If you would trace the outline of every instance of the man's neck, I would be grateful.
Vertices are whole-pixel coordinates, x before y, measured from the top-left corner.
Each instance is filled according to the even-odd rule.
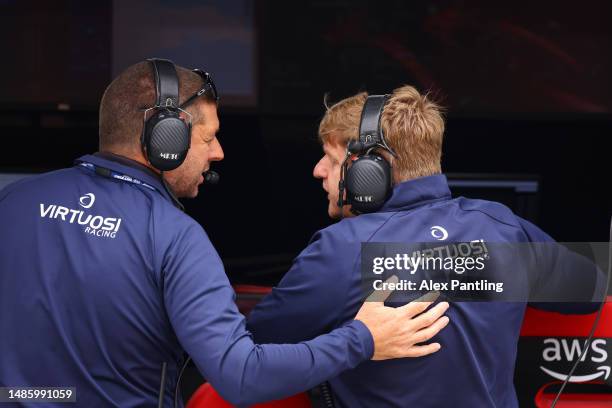
[[[114,161],[132,167],[139,168],[145,171],[158,178],[161,178],[161,173],[144,160],[138,160],[138,158],[130,155],[121,154],[116,152],[106,150],[102,150],[94,154],[106,159]]]
[[[135,162],[139,165],[145,167],[150,171],[154,172],[155,174],[160,175],[161,173],[158,169],[154,168],[145,158],[142,153],[138,154],[134,154],[129,152],[113,150],[101,150],[98,152],[102,155],[114,156],[115,158],[120,160],[123,159]]]
[[[102,150],[94,154],[94,155],[132,167],[140,168],[158,178],[162,183],[164,187],[170,196],[174,205],[182,211],[184,211],[184,207],[177,198],[171,187],[162,176],[161,172],[154,168],[142,158],[139,161],[137,157],[130,155],[125,155],[106,150]]]

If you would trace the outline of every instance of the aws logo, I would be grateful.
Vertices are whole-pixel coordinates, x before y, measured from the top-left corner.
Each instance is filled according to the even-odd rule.
[[[561,362],[566,362],[567,370],[568,373],[573,363],[580,357],[584,350],[585,341],[583,339],[553,338],[548,338],[543,340],[545,347],[542,353],[543,360],[548,363]],[[607,339],[603,339],[599,338],[592,341],[587,351],[581,361],[590,360],[592,366],[596,366],[590,373],[579,375],[572,375],[568,382],[580,382],[591,381],[600,378],[604,380],[608,379],[611,369],[610,365],[597,365],[606,362],[608,358],[607,345]],[[567,377],[567,373],[558,372],[544,366],[540,366],[541,370],[550,376],[561,381],[565,381]],[[578,365],[578,369],[582,366]]]

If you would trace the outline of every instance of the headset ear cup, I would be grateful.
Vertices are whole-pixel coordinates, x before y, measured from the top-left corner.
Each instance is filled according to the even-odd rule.
[[[141,142],[144,153],[149,163],[160,171],[167,171],[175,169],[181,165],[185,159],[190,146],[191,132],[191,124],[180,117],[179,98],[179,83],[176,68],[172,62],[168,60],[154,58],[147,60],[152,64],[155,81],[156,99],[153,115],[144,123]]]
[[[346,173],[345,178],[347,196],[347,200],[352,206],[352,210],[359,213],[369,213],[374,212],[380,209],[391,194],[392,188],[392,176],[391,167],[387,160],[377,154],[368,154],[360,157],[356,160],[352,162]]]
[[[144,145],[147,159],[152,166],[162,171],[169,171],[175,169],[181,165],[185,159],[190,146],[190,134],[191,129],[190,124],[184,121],[176,111],[168,109],[161,109],[152,116],[145,124]]]

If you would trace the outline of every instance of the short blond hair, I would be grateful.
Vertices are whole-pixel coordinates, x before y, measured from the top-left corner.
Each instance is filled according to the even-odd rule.
[[[381,125],[387,144],[398,156],[392,159],[394,179],[397,182],[441,173],[441,154],[444,129],[444,121],[441,107],[430,99],[427,94],[421,95],[413,86],[403,86],[394,90],[390,96],[384,108],[381,120]],[[362,92],[342,100],[327,108],[326,112],[319,126],[319,138],[322,143],[333,143],[346,145],[348,141],[358,139],[358,135],[361,115],[368,93]]]

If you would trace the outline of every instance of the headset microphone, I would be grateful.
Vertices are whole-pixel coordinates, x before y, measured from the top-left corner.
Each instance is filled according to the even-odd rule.
[[[208,170],[203,174],[204,178],[204,184],[210,185],[214,185],[218,184],[220,180],[220,176],[217,172],[210,170]]]

